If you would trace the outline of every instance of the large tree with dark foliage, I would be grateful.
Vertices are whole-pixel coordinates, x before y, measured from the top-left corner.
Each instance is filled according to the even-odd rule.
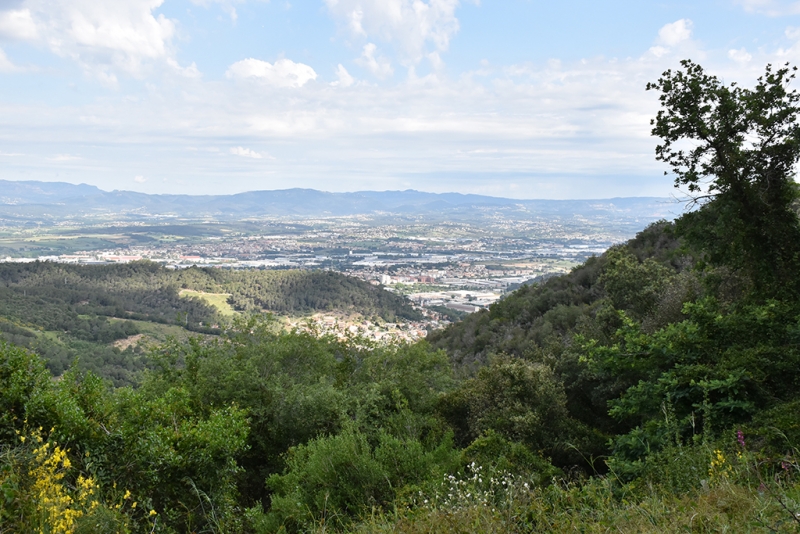
[[[666,70],[658,81],[648,84],[647,89],[660,92],[661,109],[653,121],[652,134],[663,139],[656,149],[656,158],[669,164],[675,176],[675,187],[686,187],[692,201],[700,205],[699,209],[683,217],[679,227],[687,238],[713,264],[731,267],[747,277],[758,295],[769,297],[788,290],[795,294],[800,288],[800,281],[796,275],[800,250],[800,225],[791,204],[798,198],[793,169],[800,158],[800,125],[797,121],[800,94],[787,88],[795,76],[796,68],[785,67],[776,70],[769,66],[751,90],[733,83],[726,85],[689,60],[684,60],[679,71]]]

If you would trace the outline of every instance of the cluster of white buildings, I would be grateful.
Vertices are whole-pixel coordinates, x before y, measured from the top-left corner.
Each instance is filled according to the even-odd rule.
[[[459,311],[471,313],[487,307],[498,300],[502,297],[502,293],[492,291],[455,290],[451,291],[439,291],[412,293],[406,296],[414,303],[422,307],[441,306]]]
[[[329,315],[316,314],[307,319],[290,321],[287,326],[292,329],[312,332],[316,335],[333,335],[340,339],[352,338],[356,337],[382,343],[407,342],[414,342],[427,336],[427,324],[414,322],[392,323],[383,323],[379,324],[368,320],[356,321]]]

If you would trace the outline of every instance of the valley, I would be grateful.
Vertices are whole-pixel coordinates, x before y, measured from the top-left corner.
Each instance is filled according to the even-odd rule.
[[[519,286],[566,272],[587,259],[630,237],[644,225],[662,218],[671,218],[678,207],[663,199],[618,199],[587,201],[520,201],[463,195],[437,195],[415,192],[367,192],[336,195],[342,215],[288,215],[285,211],[302,211],[322,193],[313,191],[254,192],[261,197],[290,198],[286,203],[249,207],[251,216],[235,221],[212,210],[203,218],[190,217],[190,208],[170,204],[178,213],[167,216],[120,206],[120,213],[94,212],[91,217],[59,214],[58,201],[92,198],[118,202],[120,197],[77,186],[15,184],[17,197],[7,199],[0,213],[0,259],[6,263],[49,262],[84,265],[112,265],[147,260],[177,271],[193,266],[229,270],[320,270],[336,272],[381,286],[406,298],[423,312],[422,322],[406,328],[422,332],[439,328],[468,313],[483,309]],[[381,337],[388,332],[378,323],[369,323],[367,331]],[[137,202],[164,203],[164,199],[139,194]],[[363,326],[358,318],[344,323],[346,328]]]

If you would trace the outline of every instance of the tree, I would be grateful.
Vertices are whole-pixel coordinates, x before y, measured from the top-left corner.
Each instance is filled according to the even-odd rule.
[[[787,87],[795,76],[796,68],[786,67],[774,70],[769,64],[753,89],[742,88],[733,83],[727,86],[688,59],[682,63],[683,70],[667,70],[657,82],[648,84],[646,89],[659,91],[662,108],[651,122],[653,135],[663,139],[656,149],[656,158],[670,165],[675,176],[675,187],[687,187],[692,202],[701,206],[679,220],[679,230],[712,264],[729,266],[749,278],[757,295],[767,297],[790,293],[796,295],[800,286],[796,273],[800,256],[800,224],[791,204],[797,199],[797,189],[793,178],[795,165],[800,157],[800,126],[797,121],[800,95]]]

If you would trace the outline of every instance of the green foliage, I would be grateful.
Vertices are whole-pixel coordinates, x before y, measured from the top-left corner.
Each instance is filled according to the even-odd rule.
[[[427,450],[418,440],[397,438],[386,433],[379,433],[375,446],[371,446],[367,437],[350,426],[338,435],[320,437],[289,451],[286,473],[282,475],[271,475],[267,484],[275,491],[268,520],[274,529],[281,526],[289,531],[298,531],[318,523],[339,527],[344,526],[367,510],[388,507],[402,490],[440,477],[444,470],[455,464],[459,454],[452,449],[452,443],[447,437],[432,450]]]
[[[377,315],[390,322],[398,318],[421,319],[421,315],[413,309],[403,298],[360,280],[330,271],[269,271],[247,270],[226,273],[219,286],[233,294],[228,301],[235,309],[245,311],[259,311],[263,309],[279,313],[294,313],[321,310],[335,310],[347,313],[359,313],[366,316]]]
[[[635,428],[617,439],[615,453],[620,459],[637,460],[662,447],[676,434],[684,439],[696,434],[714,432],[747,422],[757,413],[780,401],[787,401],[795,397],[799,379],[800,354],[797,349],[797,326],[800,312],[793,303],[770,301],[762,305],[744,305],[724,314],[714,300],[708,299],[685,305],[686,319],[650,334],[643,333],[637,323],[626,317],[612,344],[602,346],[593,341],[585,343],[586,359],[595,372],[623,385],[623,395],[610,403],[611,415]]]
[[[25,350],[0,341],[0,440],[7,443],[16,437],[16,432],[28,416],[29,406],[37,402],[42,395],[50,389],[50,377],[40,358]]]
[[[193,410],[184,391],[172,388],[159,394],[123,389],[112,391],[98,377],[71,370],[56,382],[50,380],[40,359],[24,350],[3,345],[0,349],[0,363],[5,387],[0,390],[0,403],[9,410],[2,422],[0,450],[3,454],[1,469],[6,500],[4,512],[18,517],[28,505],[40,510],[42,503],[25,480],[32,451],[29,447],[35,437],[60,444],[69,459],[63,466],[66,496],[77,480],[69,465],[95,480],[107,506],[123,492],[130,492],[126,516],[149,532],[150,510],[157,514],[159,524],[172,528],[203,529],[213,524],[225,529],[239,521],[235,511],[238,498],[235,481],[240,469],[234,460],[245,448],[249,427],[244,412],[234,406],[210,408],[205,414]],[[117,514],[84,515],[84,526],[118,520]],[[36,434],[28,434],[28,428],[40,428]]]
[[[444,492],[421,497],[420,506],[387,514],[374,514],[352,528],[351,532],[420,534],[434,532],[472,533],[584,532],[588,533],[735,532],[761,533],[776,532],[796,532],[800,529],[795,515],[800,508],[800,488],[795,473],[763,472],[761,482],[746,482],[758,464],[753,459],[735,460],[721,451],[698,450],[686,452],[694,458],[688,463],[685,455],[677,454],[663,465],[663,472],[689,474],[695,464],[699,470],[692,475],[698,487],[688,491],[671,492],[667,486],[622,487],[611,478],[595,478],[540,487],[528,484],[525,478],[508,475],[495,483],[481,472],[466,479],[455,479],[444,485]],[[717,461],[721,456],[723,464],[711,466],[709,452]],[[319,527],[312,532],[324,532]],[[710,478],[709,468],[715,476]]]
[[[417,319],[421,317],[404,299],[365,282],[336,273],[316,271],[231,271],[193,268],[178,270],[168,270],[154,263],[143,261],[120,265],[74,265],[39,262],[20,264],[0,264],[0,338],[35,351],[46,359],[48,368],[57,377],[77,359],[81,368],[95,372],[119,386],[135,383],[146,362],[140,349],[133,347],[124,350],[114,347],[112,343],[144,332],[133,320],[178,326],[191,332],[218,334],[230,319],[202,299],[180,297],[183,289],[231,294],[229,301],[240,311],[258,313],[266,310],[281,313],[301,313],[336,310],[343,312],[382,316],[386,321],[400,318]]]
[[[752,449],[761,451],[768,457],[778,457],[795,456],[800,438],[800,399],[794,399],[787,402],[779,402],[770,408],[756,413],[750,421],[745,424],[741,425],[741,429],[748,438],[749,445]]]
[[[800,258],[800,222],[791,207],[797,196],[793,170],[800,157],[800,125],[797,121],[800,94],[787,88],[797,71],[788,67],[773,70],[770,65],[752,90],[739,87],[735,82],[727,87],[692,61],[683,60],[683,70],[667,70],[657,82],[648,84],[647,88],[658,91],[662,108],[654,120],[652,133],[663,141],[656,147],[656,158],[668,164],[675,175],[675,186],[687,186],[689,193],[713,201],[701,203],[700,209],[681,218],[679,229],[713,264],[730,266],[743,272],[754,286],[756,295],[762,298],[798,291],[797,269]],[[687,140],[692,148],[685,148]]]
[[[110,433],[93,455],[96,469],[111,481],[129,490],[140,499],[147,499],[151,507],[159,511],[164,522],[196,529],[227,517],[233,518],[237,495],[234,479],[240,470],[235,459],[245,448],[249,429],[244,412],[236,407],[211,408],[207,414],[198,413],[191,407],[187,392],[180,389],[171,389],[154,398],[143,392],[121,392],[115,405]],[[128,459],[126,465],[119,465],[118,454]]]
[[[488,366],[482,367],[475,378],[465,381],[458,390],[442,399],[441,410],[443,414],[459,432],[458,443],[468,444],[486,431],[493,431],[511,441],[524,443],[533,450],[550,455],[555,454],[564,447],[562,442],[572,424],[565,406],[566,400],[563,389],[550,369],[544,365],[531,363],[519,359],[497,358]]]
[[[445,353],[430,350],[426,345],[374,346],[364,340],[338,340],[333,337],[317,337],[305,332],[284,332],[268,321],[254,319],[242,322],[219,339],[210,342],[166,345],[154,356],[159,365],[144,381],[142,389],[159,395],[173,387],[186,391],[192,405],[199,410],[233,403],[247,411],[251,428],[247,449],[237,459],[244,471],[239,478],[240,489],[250,502],[268,502],[264,481],[271,474],[282,472],[285,466],[283,454],[289,449],[320,436],[338,434],[346,421],[355,421],[372,440],[384,429],[399,437],[425,442],[442,440],[443,430],[433,414],[439,393],[454,386]]]
[[[538,486],[543,486],[550,483],[552,479],[560,476],[564,473],[555,467],[539,454],[533,452],[524,444],[506,439],[490,428],[471,443],[462,453],[463,462],[467,465],[480,466],[489,474],[500,476],[507,473],[512,473],[525,479]]]
[[[666,287],[675,275],[675,271],[651,258],[641,261],[624,247],[615,247],[606,252],[607,265],[598,281],[604,288],[613,307],[622,310],[628,310],[631,314],[640,319],[652,312],[663,294]]]

